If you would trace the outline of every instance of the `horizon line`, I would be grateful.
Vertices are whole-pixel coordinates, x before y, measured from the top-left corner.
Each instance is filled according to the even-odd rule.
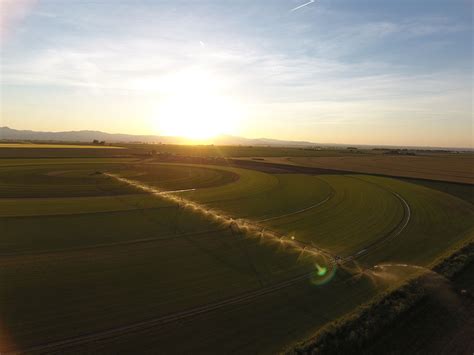
[[[454,150],[474,151],[474,147],[450,146],[414,145],[381,144],[363,143],[345,143],[323,142],[315,142],[304,140],[292,140],[277,138],[264,137],[252,138],[241,136],[226,134],[219,134],[211,138],[201,139],[190,138],[182,136],[172,136],[152,134],[139,134],[115,132],[114,133],[98,130],[89,129],[49,131],[40,131],[29,129],[18,129],[7,126],[1,126],[0,129],[8,129],[16,131],[25,131],[37,133],[50,133],[54,134],[65,133],[92,132],[96,132],[111,135],[124,135],[140,137],[150,137],[171,138],[188,140],[194,142],[189,144],[181,143],[165,143],[163,144],[178,145],[213,145],[212,140],[217,137],[228,137],[252,140],[273,140],[283,142],[278,146],[288,146],[283,143],[299,143],[302,147],[303,144],[314,145],[344,146],[365,147],[376,147],[416,149],[427,148],[431,150],[439,149]],[[35,141],[60,141],[62,140],[40,139],[31,139]],[[108,143],[134,143],[131,141],[112,141]],[[0,137],[0,141],[8,140],[11,141],[16,139],[11,139]],[[246,144],[221,144],[232,146]],[[157,144],[158,142],[151,143],[145,142],[141,142],[148,144]],[[204,141],[210,141],[212,142],[204,143]],[[259,145],[266,145],[264,144],[256,144]],[[197,142],[202,141],[202,143]]]

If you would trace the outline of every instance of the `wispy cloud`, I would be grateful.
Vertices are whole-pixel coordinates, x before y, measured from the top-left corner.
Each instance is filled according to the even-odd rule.
[[[30,14],[37,0],[2,0],[0,3],[0,44],[6,40],[8,34],[15,29],[22,20],[29,14]]]
[[[313,10],[294,14],[288,14],[288,3],[279,2],[275,7],[259,5],[245,7],[245,15],[211,1],[206,21],[201,21],[200,8],[186,9],[158,4],[158,8],[139,10],[132,6],[117,9],[128,16],[98,16],[99,12],[77,15],[73,12],[58,12],[54,6],[38,9],[30,19],[32,24],[24,37],[36,39],[35,26],[45,26],[41,42],[20,43],[10,47],[1,60],[1,84],[7,106],[10,87],[22,87],[26,92],[33,87],[44,88],[55,87],[64,92],[79,92],[85,96],[106,94],[110,96],[139,95],[149,97],[158,104],[161,97],[176,89],[172,83],[177,77],[182,85],[188,73],[205,72],[220,95],[238,97],[254,109],[248,121],[276,119],[283,125],[290,117],[295,127],[300,123],[304,127],[363,123],[406,121],[413,119],[437,121],[452,116],[464,123],[472,113],[470,96],[472,84],[464,66],[445,65],[459,59],[447,49],[454,44],[451,36],[459,36],[469,30],[470,25],[443,15],[374,16],[367,18],[349,11],[338,10],[328,2],[317,3]],[[307,2],[292,8],[296,11],[313,3]]]

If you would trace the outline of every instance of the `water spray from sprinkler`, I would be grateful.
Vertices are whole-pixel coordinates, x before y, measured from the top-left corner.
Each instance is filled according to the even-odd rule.
[[[331,264],[335,264],[335,256],[328,252],[314,246],[308,246],[308,245],[296,240],[294,236],[289,237],[272,231],[267,231],[259,225],[248,220],[240,219],[235,219],[222,212],[210,209],[206,206],[200,204],[196,202],[188,200],[182,197],[175,196],[174,193],[183,192],[183,190],[174,191],[174,192],[160,190],[151,186],[110,173],[105,173],[104,175],[149,193],[155,196],[176,204],[195,213],[198,213],[204,216],[222,221],[228,223],[229,227],[232,231],[243,232],[247,234],[273,241],[284,243],[287,248],[299,253],[309,252],[310,255],[316,257],[323,257],[330,260]]]

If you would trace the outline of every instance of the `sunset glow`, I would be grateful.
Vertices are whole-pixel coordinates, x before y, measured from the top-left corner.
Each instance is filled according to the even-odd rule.
[[[243,111],[237,102],[218,92],[223,83],[211,75],[200,71],[192,71],[175,75],[167,78],[166,97],[157,104],[153,120],[157,134],[168,136],[177,136],[194,139],[206,139],[221,134],[233,134],[238,124]]]

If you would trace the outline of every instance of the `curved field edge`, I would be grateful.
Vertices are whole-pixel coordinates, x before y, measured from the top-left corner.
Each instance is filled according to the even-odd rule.
[[[321,354],[362,353],[365,345],[369,343],[385,330],[402,315],[417,305],[429,292],[428,279],[434,277],[428,269],[420,276],[411,277],[400,286],[376,296],[372,301],[360,306],[349,314],[326,325],[314,335],[289,347],[284,353],[288,355],[293,354]],[[438,276],[451,279],[474,261],[474,233],[471,233],[470,239],[457,248],[448,252],[431,264],[430,269]]]
[[[374,254],[367,255],[360,258],[360,262],[370,266],[384,261],[414,264],[424,266],[428,265],[453,246],[465,240],[474,228],[474,208],[470,203],[443,192],[391,178],[368,176],[358,176],[362,179],[380,184],[397,193],[407,201],[411,210],[411,219],[402,233],[381,248]]]

